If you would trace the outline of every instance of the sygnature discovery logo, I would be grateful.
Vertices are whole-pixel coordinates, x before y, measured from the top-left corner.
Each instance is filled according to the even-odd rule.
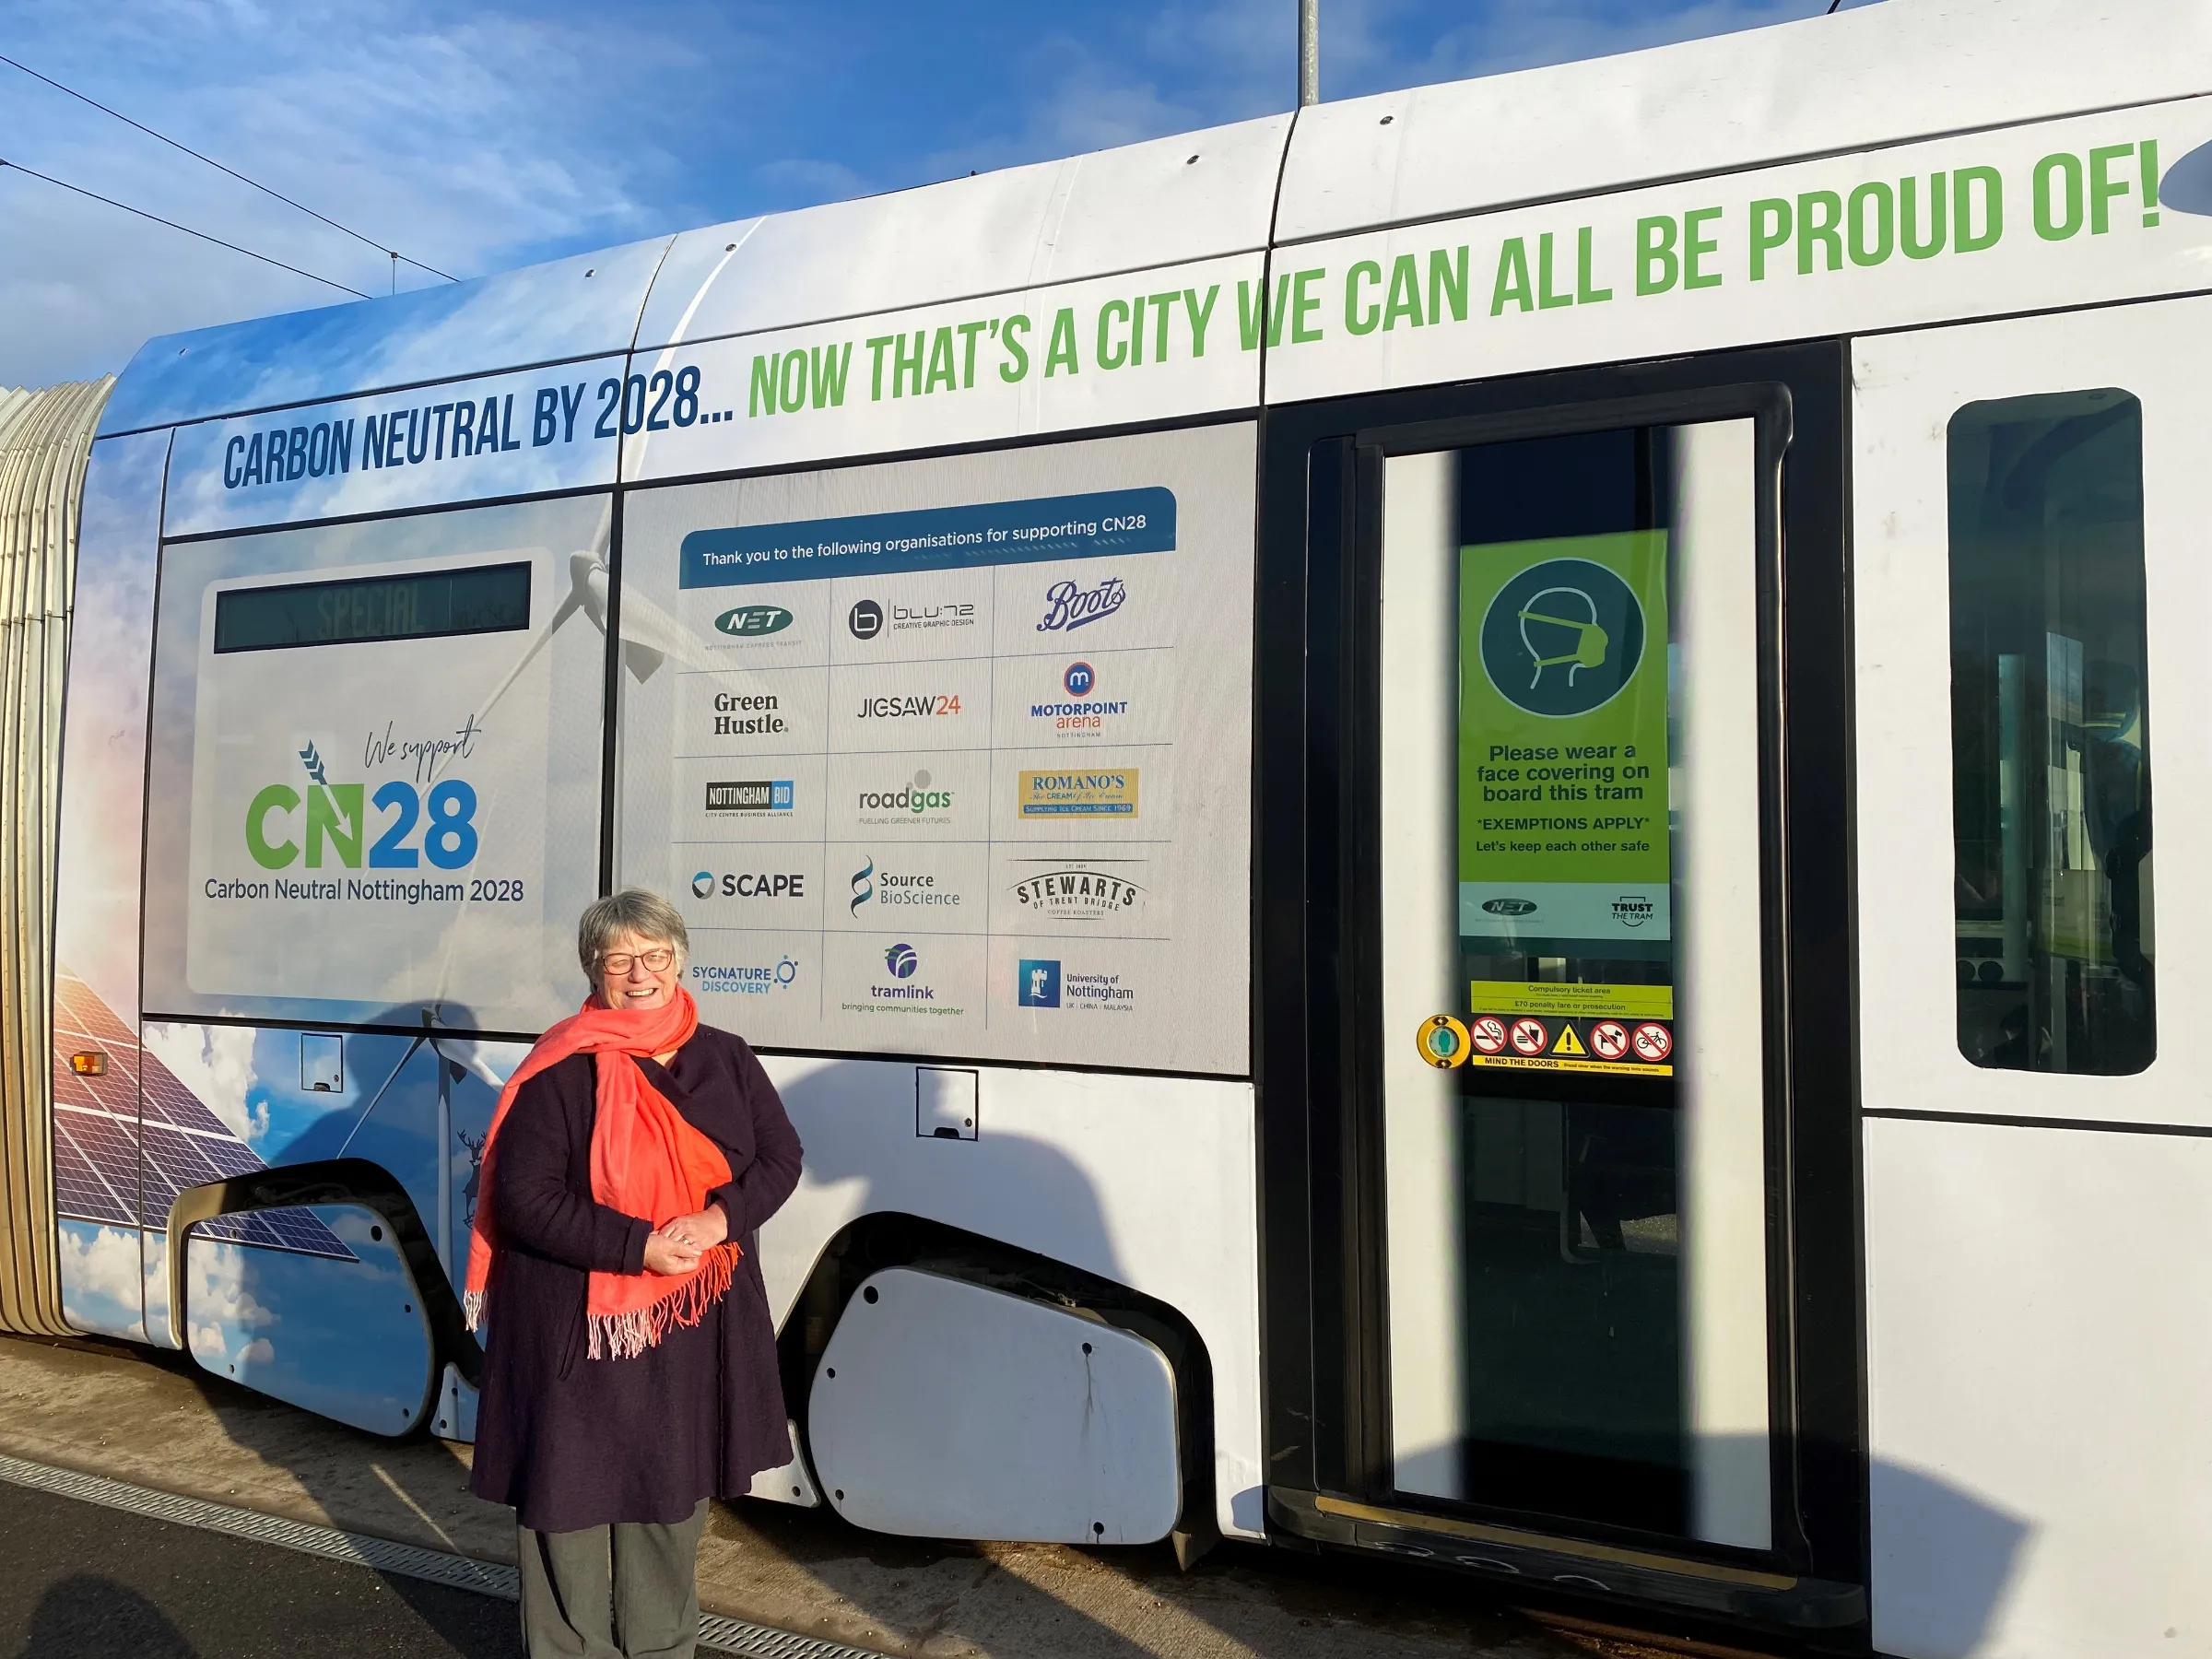
[[[802,968],[798,960],[786,952],[772,961],[746,962],[720,960],[690,962],[688,975],[696,993],[732,995],[766,996],[792,989],[799,981]]]

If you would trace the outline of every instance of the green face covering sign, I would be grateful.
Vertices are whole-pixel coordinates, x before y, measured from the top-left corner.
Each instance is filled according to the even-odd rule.
[[[1666,531],[1652,531],[1465,547],[1460,551],[1459,932],[1471,949],[1605,957],[1608,946],[1670,938],[1667,769]]]

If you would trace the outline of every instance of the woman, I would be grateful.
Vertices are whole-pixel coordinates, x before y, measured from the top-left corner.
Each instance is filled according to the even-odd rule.
[[[710,1497],[744,1494],[756,1472],[788,1462],[791,1448],[755,1234],[795,1187],[802,1149],[771,1082],[740,1038],[700,1024],[682,977],[688,941],[682,917],[660,896],[633,888],[594,902],[580,919],[579,957],[595,989],[581,1011],[543,1035],[503,1091],[486,1143],[465,1307],[488,1328],[471,1489],[516,1509],[525,1645],[532,1659],[654,1659],[692,1653],[697,1623],[696,1552]]]

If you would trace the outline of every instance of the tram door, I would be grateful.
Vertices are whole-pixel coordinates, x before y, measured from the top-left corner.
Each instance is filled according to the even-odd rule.
[[[1756,422],[1746,418],[1601,430],[1388,455],[1381,465],[1380,766],[1382,1166],[1391,1474],[1397,1491],[1764,1550],[1771,1542]]]
[[[1274,511],[1304,495],[1302,794],[1303,969],[1296,1031],[1308,1094],[1295,1126],[1282,1106],[1289,928],[1262,948],[1270,1172],[1272,1515],[1292,1530],[1759,1617],[1848,1625],[1861,1605],[1856,1325],[1842,812],[1841,347],[1831,344],[1313,408],[1272,429]],[[1289,756],[1263,683],[1263,898],[1281,860]],[[1263,680],[1288,620],[1262,588]],[[1305,1262],[1277,1244],[1300,1206]],[[1285,1358],[1308,1332],[1302,1376]]]

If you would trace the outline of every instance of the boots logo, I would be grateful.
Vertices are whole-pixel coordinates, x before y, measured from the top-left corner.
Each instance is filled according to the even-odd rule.
[[[409,781],[394,779],[382,784],[365,804],[385,817],[372,826],[365,820],[364,782],[330,782],[326,763],[311,739],[297,754],[308,779],[304,790],[289,782],[272,782],[254,794],[244,816],[243,832],[248,853],[260,867],[276,871],[300,861],[310,870],[332,865],[354,869],[414,869],[425,863],[444,871],[463,868],[474,862],[479,847],[476,790],[465,781],[449,776],[423,794]]]

